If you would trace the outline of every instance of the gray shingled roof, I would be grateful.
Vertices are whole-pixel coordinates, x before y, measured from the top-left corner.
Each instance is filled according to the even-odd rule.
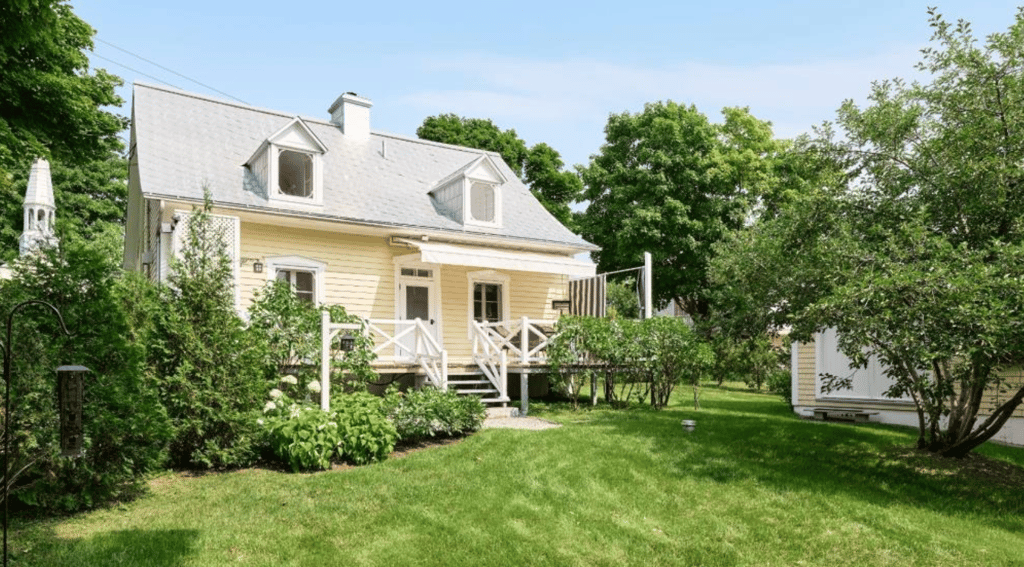
[[[349,139],[330,121],[301,117],[328,150],[323,157],[323,207],[308,207],[314,217],[386,226],[440,230],[459,235],[493,235],[589,250],[597,249],[567,229],[551,216],[496,153],[435,143],[383,133],[371,133],[369,140],[360,142]],[[295,115],[237,104],[163,87],[136,83],[134,87],[133,121],[140,186],[145,197],[202,200],[204,187],[208,187],[217,205],[269,211],[281,210],[264,196],[245,188],[245,163],[266,139],[294,119]],[[436,183],[484,154],[489,155],[509,181],[503,185],[503,228],[495,229],[463,226],[436,211],[429,193]]]

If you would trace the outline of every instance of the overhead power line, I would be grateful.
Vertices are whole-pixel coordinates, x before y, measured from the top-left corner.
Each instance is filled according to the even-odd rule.
[[[181,90],[181,88],[156,77],[133,68],[112,59],[105,57],[94,52],[90,55],[104,60],[138,74],[154,80],[158,82]]]
[[[220,90],[189,77],[153,61],[97,37],[96,40],[145,62],[171,73],[198,85],[244,104],[249,105],[249,103]],[[155,78],[143,73],[140,73],[148,77]],[[165,84],[170,84],[163,81],[159,81]],[[100,57],[112,62],[112,60]]]

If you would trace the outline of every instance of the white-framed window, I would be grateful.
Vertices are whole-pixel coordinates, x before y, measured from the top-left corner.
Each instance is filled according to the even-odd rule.
[[[495,223],[496,219],[496,189],[494,184],[478,181],[471,181],[470,186],[469,205],[470,219],[477,222],[486,223]]]
[[[479,282],[475,282],[473,289],[473,319],[478,322],[497,322],[503,320],[502,297],[502,285],[497,283]]]
[[[323,282],[326,271],[326,264],[316,260],[299,256],[280,256],[265,258],[267,280],[279,280],[288,282],[297,297],[314,305],[325,303]]]
[[[310,153],[281,148],[277,153],[278,163],[278,190],[281,194],[292,197],[312,199],[314,195],[314,155]]]
[[[270,144],[268,150],[270,157],[270,200],[288,203],[317,205],[322,203],[321,154],[311,150]]]
[[[302,120],[297,117],[267,138],[246,164],[255,180],[256,187],[264,193],[268,200],[285,206],[294,205],[323,205],[322,155],[328,150]]]
[[[293,291],[297,297],[311,304],[315,304],[316,297],[315,288],[315,284],[317,277],[315,272],[309,270],[277,268],[276,273],[276,279],[282,281],[289,283]]]
[[[464,182],[464,198],[463,205],[465,213],[463,223],[468,226],[494,227],[498,228],[502,226],[501,188],[495,181],[475,179],[468,177]]]
[[[507,179],[489,156],[481,156],[437,183],[430,193],[438,210],[447,217],[466,226],[473,226],[491,228],[501,228],[503,223],[502,216],[502,192]]]
[[[510,309],[510,276],[491,270],[468,272],[467,317],[468,332],[472,335],[473,322],[495,322],[509,320],[511,316]]]

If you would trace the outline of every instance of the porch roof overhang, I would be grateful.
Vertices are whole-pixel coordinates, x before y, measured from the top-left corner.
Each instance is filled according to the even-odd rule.
[[[557,274],[575,277],[586,277],[595,276],[597,266],[591,262],[560,255],[509,250],[404,239],[394,239],[419,250],[420,261],[433,264],[466,266],[492,269]]]

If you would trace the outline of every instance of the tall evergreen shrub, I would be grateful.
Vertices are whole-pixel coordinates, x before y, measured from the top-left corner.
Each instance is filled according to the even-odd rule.
[[[74,510],[129,496],[142,487],[145,474],[163,465],[171,425],[157,397],[156,385],[145,364],[145,343],[139,331],[156,305],[152,286],[137,278],[121,276],[119,267],[102,247],[69,239],[66,244],[20,260],[16,265],[14,280],[0,282],[0,313],[5,324],[12,308],[22,301],[40,299],[57,307],[73,336],[65,337],[52,310],[36,304],[20,309],[15,316],[12,341],[12,451],[10,469],[16,480],[11,494],[28,504],[55,510]],[[92,371],[86,376],[83,408],[84,456],[74,459],[59,457],[59,419],[56,401],[56,367],[66,364],[84,365]]]
[[[150,360],[160,382],[160,395],[174,426],[174,438],[170,445],[170,464],[176,468],[221,468],[246,465],[256,458],[259,429],[255,421],[270,388],[264,346],[257,336],[248,333],[234,306],[233,272],[224,235],[210,219],[211,204],[208,197],[204,205],[188,217],[182,257],[173,260],[169,284],[161,290],[163,307],[157,320]]]

